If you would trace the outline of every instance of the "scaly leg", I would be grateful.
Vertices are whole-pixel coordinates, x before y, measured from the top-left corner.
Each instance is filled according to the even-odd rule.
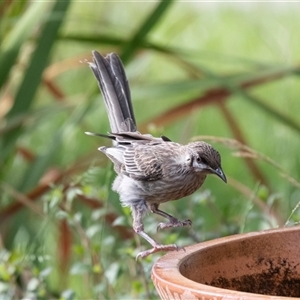
[[[153,239],[144,231],[144,227],[142,221],[145,206],[143,205],[132,206],[133,223],[133,227],[134,231],[150,243],[153,248],[148,250],[143,251],[138,254],[136,258],[137,260],[140,256],[142,258],[146,257],[151,254],[161,251],[171,251],[183,249],[174,244],[164,245],[159,244]]]
[[[157,230],[162,229],[173,227],[180,227],[189,226],[189,228],[192,224],[192,221],[190,220],[181,221],[170,215],[165,212],[158,209],[158,204],[151,204],[151,206],[150,207],[152,212],[164,217],[168,219],[170,221],[166,223],[159,223],[157,227]]]

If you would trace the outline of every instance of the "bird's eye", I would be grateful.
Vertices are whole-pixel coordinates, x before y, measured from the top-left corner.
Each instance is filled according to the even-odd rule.
[[[207,165],[208,164],[206,159],[204,158],[201,159],[202,163]]]

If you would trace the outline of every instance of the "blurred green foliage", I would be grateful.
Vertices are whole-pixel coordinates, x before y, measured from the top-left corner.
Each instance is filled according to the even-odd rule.
[[[110,161],[97,151],[97,147],[108,142],[85,136],[83,131],[108,132],[109,125],[97,84],[86,62],[91,60],[91,50],[98,50],[103,54],[114,51],[122,57],[131,86],[133,102],[140,131],[159,135],[163,134],[181,143],[200,138],[212,142],[222,155],[223,167],[229,180],[227,185],[212,177],[208,179],[202,189],[186,199],[163,205],[165,210],[181,219],[192,219],[193,227],[155,233],[160,217],[150,215],[145,218],[147,232],[163,243],[176,243],[181,246],[236,233],[297,224],[299,220],[300,185],[297,179],[300,175],[298,150],[300,146],[299,58],[300,41],[298,37],[300,22],[297,3],[208,3],[163,1],[159,2],[140,2],[14,1],[4,0],[0,5],[0,117],[0,185],[1,191],[0,214],[0,299],[28,298],[35,299],[157,299],[150,279],[151,267],[158,254],[141,261],[135,261],[136,253],[149,246],[132,233],[130,211],[120,206],[118,196],[109,189],[114,177]]]

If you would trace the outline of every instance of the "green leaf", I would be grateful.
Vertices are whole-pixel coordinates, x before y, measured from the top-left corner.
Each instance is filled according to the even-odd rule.
[[[52,271],[52,267],[48,267],[44,269],[39,273],[39,278],[42,280],[46,279],[45,278],[49,276],[49,275]]]
[[[63,291],[61,294],[60,300],[71,300],[75,299],[75,295],[76,295],[74,291],[70,289],[66,289],[68,290]]]
[[[36,291],[38,288],[40,284],[40,282],[37,278],[33,277],[35,278],[31,278],[29,282],[28,281],[27,290],[30,291]]]
[[[89,238],[91,238],[96,234],[101,231],[102,227],[102,226],[98,224],[94,224],[96,225],[93,225],[88,228],[87,227],[86,234]]]
[[[70,274],[75,275],[80,275],[85,274],[91,272],[91,266],[89,264],[80,262],[75,263],[73,266],[72,266],[70,270]]]
[[[39,23],[45,19],[45,14],[51,3],[43,1],[39,1],[33,2],[29,6],[27,10],[18,20],[12,28],[1,44],[0,53],[0,63],[1,67],[0,76],[0,88],[2,87],[6,80],[10,71],[15,63],[21,47],[24,43],[30,36],[34,30],[34,29]]]
[[[116,282],[117,277],[120,267],[120,265],[116,262],[111,264],[110,265],[107,270],[106,268],[105,274],[109,283],[111,284],[115,284]]]
[[[68,8],[70,1],[66,0],[67,1],[58,1],[54,4],[52,9],[48,16],[43,16],[46,21],[38,39],[36,48],[33,54],[29,65],[26,71],[22,82],[16,94],[14,104],[7,116],[9,118],[26,114],[30,108],[41,80],[42,74],[48,62],[48,61],[52,47],[57,36],[58,31],[61,25]],[[8,132],[4,135],[0,147],[2,163],[4,162],[9,155],[13,153],[15,142],[22,131],[20,126],[17,127]],[[32,19],[36,18],[31,15]],[[7,44],[13,43],[11,42]]]

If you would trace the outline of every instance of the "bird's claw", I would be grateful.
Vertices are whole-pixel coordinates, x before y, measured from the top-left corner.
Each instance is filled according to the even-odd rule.
[[[174,244],[164,245],[157,244],[159,245],[157,245],[151,249],[146,250],[141,252],[136,256],[136,260],[138,260],[140,258],[144,258],[154,253],[162,251],[173,251],[186,250],[182,247],[178,247],[178,246]]]
[[[163,229],[173,227],[186,227],[186,226],[190,227],[192,225],[192,221],[190,220],[181,221],[177,220],[175,220],[170,222],[164,223],[159,223],[157,227],[157,231],[161,229]]]

